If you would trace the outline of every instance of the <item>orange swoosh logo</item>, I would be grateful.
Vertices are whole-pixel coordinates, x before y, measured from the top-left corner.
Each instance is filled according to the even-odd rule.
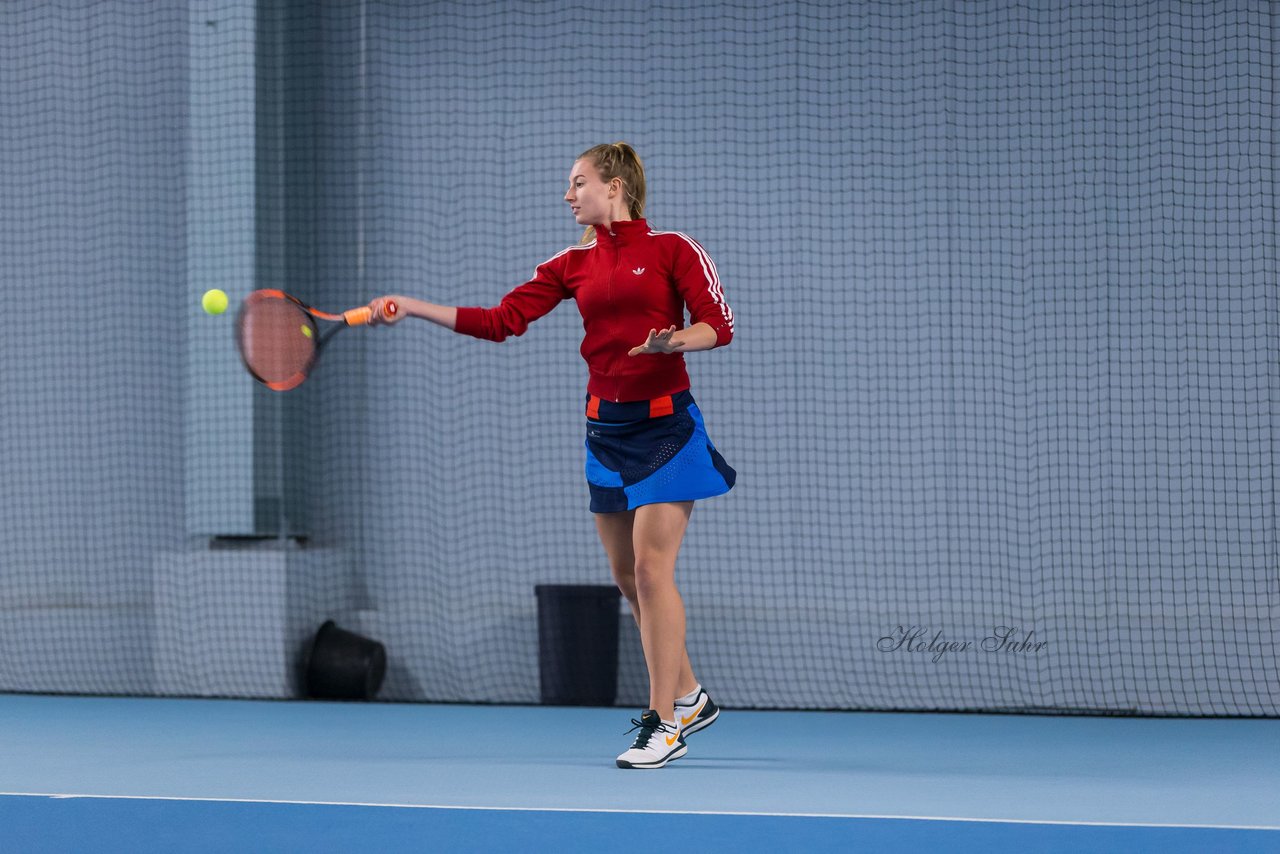
[[[686,726],[696,719],[705,706],[706,702],[705,698],[702,703],[695,709],[691,715],[687,716],[681,715],[681,727]]]
[[[678,733],[671,736],[666,736],[666,742],[667,746],[671,746],[675,744],[679,737]]]

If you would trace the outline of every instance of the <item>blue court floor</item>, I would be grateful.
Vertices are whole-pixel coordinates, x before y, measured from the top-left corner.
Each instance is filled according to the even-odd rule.
[[[1280,851],[1280,720],[1179,719],[726,711],[714,726],[691,737],[688,756],[658,771],[619,771],[612,758],[627,746],[632,710],[60,697],[0,694],[0,851],[648,851],[689,840],[693,851],[1241,851]]]

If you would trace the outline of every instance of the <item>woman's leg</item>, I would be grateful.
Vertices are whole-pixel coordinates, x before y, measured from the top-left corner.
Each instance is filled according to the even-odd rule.
[[[646,540],[641,552],[654,567],[670,565],[670,571],[665,573],[674,589],[674,562],[685,532],[692,507],[692,501],[679,504],[651,505],[631,511],[603,514],[594,514],[598,533],[607,555],[613,577],[623,595],[627,600],[640,631],[647,661],[650,665],[651,703],[657,698],[652,695],[654,676],[649,647],[646,643],[641,598],[637,589],[636,568],[637,543],[636,514],[643,512],[645,519],[638,535]],[[666,702],[670,704],[674,698],[691,692],[697,684],[684,643],[683,605],[676,592],[676,601],[679,606],[679,636],[680,658],[679,671],[674,691]],[[652,507],[678,508],[671,520],[675,530],[668,530],[667,539],[674,535],[674,544],[664,543],[662,534],[655,536],[651,529],[667,527],[666,513],[652,511]],[[671,558],[659,557],[669,551]],[[651,706],[663,714],[663,708]],[[664,719],[672,719],[667,713]]]
[[[686,687],[681,685],[682,672],[687,662],[685,643],[685,608],[675,582],[676,559],[686,531],[693,505],[692,501],[646,505],[636,509],[633,530],[634,574],[637,601],[641,609],[640,631],[650,679],[650,708],[655,709],[663,720],[674,720],[674,699],[693,688],[692,674]]]

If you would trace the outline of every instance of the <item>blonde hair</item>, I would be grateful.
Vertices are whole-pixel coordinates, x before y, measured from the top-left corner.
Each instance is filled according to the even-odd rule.
[[[636,152],[628,143],[620,141],[615,143],[597,145],[580,154],[577,160],[587,160],[593,164],[606,184],[617,177],[621,180],[626,197],[628,212],[632,219],[639,219],[643,217],[646,194],[645,174],[642,162]],[[595,237],[595,226],[588,226],[581,240],[582,244],[590,243]]]

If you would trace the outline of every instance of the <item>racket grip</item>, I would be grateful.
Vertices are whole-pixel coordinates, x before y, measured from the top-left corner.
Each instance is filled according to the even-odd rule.
[[[367,325],[370,321],[372,317],[372,310],[367,306],[362,306],[357,308],[351,309],[343,313],[343,318],[348,325],[353,326]]]

